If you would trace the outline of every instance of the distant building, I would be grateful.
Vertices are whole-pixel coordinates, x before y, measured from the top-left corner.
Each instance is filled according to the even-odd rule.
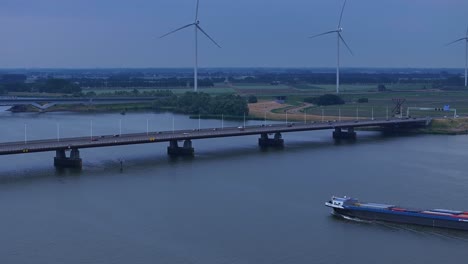
[[[386,86],[382,84],[379,84],[377,89],[379,92],[383,92],[387,91]]]
[[[285,96],[276,96],[275,99],[276,102],[282,104],[284,104],[286,100],[287,97]]]
[[[28,76],[26,80],[25,79],[25,83],[31,84],[36,82],[39,78],[36,76]]]
[[[231,86],[232,85],[229,79],[229,77],[225,77],[224,84],[228,86]]]

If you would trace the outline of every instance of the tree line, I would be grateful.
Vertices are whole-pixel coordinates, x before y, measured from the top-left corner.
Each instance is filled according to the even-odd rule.
[[[193,78],[177,78],[175,77],[171,78],[149,79],[142,78],[138,77],[118,76],[111,76],[108,78],[103,79],[81,78],[77,78],[71,79],[82,87],[91,88],[101,88],[105,87],[110,88],[131,88],[135,87],[144,88],[157,88],[180,87],[193,87],[194,85]],[[197,84],[201,87],[213,87],[215,82],[224,80],[203,79],[199,79]]]
[[[212,96],[206,93],[200,92],[187,92],[181,95],[175,95],[171,90],[140,91],[136,89],[132,91],[115,91],[112,93],[103,93],[98,96],[124,96],[126,97],[137,96],[156,97],[152,104],[156,110],[168,110],[180,113],[192,115],[220,115],[241,116],[244,114],[248,115],[249,111],[247,103],[247,99],[238,95],[231,94]],[[89,92],[84,95],[90,97],[96,96],[95,92]]]
[[[249,111],[246,99],[238,95],[228,94],[230,95],[224,95],[210,96],[209,94],[201,92],[187,92],[184,94],[179,96],[173,95],[163,98],[159,98],[154,101],[155,108],[164,109],[170,109],[176,112],[193,115],[199,114],[204,115],[221,115],[242,116],[243,114],[248,115]]]
[[[0,94],[4,94],[10,92],[29,92],[52,93],[75,94],[81,93],[81,89],[79,85],[71,81],[66,79],[52,78],[47,78],[39,79],[32,83],[26,83],[27,76],[20,74],[5,74],[0,76]]]
[[[316,97],[307,97],[303,99],[303,101],[309,103],[314,104],[320,106],[334,105],[338,105],[345,104],[345,102],[340,96],[332,94],[326,94]]]
[[[445,86],[460,86],[464,85],[464,77],[458,74],[452,74],[445,72],[439,73],[342,73],[340,77],[340,82],[343,84],[358,84],[395,83],[412,84],[427,83],[433,87],[431,88],[439,88]],[[232,83],[257,83],[261,84],[268,83],[273,85],[282,83],[291,85],[300,84],[336,84],[336,73],[321,73],[299,72],[290,73],[289,71],[285,73],[262,73],[249,76],[242,78],[238,78],[230,77],[229,80]]]

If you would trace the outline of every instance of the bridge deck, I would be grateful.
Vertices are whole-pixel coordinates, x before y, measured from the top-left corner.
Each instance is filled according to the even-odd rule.
[[[74,148],[78,149],[137,144],[164,142],[176,140],[201,139],[228,137],[277,133],[321,130],[325,130],[338,128],[379,127],[410,126],[426,126],[431,120],[427,118],[415,118],[413,119],[368,120],[353,121],[314,123],[288,123],[269,125],[246,126],[245,128],[233,127],[187,130],[167,131],[144,133],[139,133],[116,135],[106,135],[90,137],[60,138],[60,141],[53,139],[38,140],[23,142],[10,142],[0,143],[0,155],[20,154],[27,153],[53,151],[63,149],[70,149]]]

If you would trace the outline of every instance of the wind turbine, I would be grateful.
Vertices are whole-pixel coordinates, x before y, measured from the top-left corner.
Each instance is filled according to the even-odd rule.
[[[214,43],[217,47],[221,48],[221,46],[211,37],[202,29],[200,25],[200,21],[198,19],[199,4],[199,0],[197,0],[195,18],[194,22],[187,25],[181,27],[168,33],[161,36],[160,38],[163,38],[169,35],[186,28],[191,27],[193,26],[195,31],[195,55],[194,76],[194,91],[197,92],[198,88],[198,31],[202,32],[206,37]]]
[[[339,93],[339,87],[340,79],[339,81],[340,75],[340,42],[344,42],[343,43],[346,47],[352,56],[354,54],[353,53],[349,46],[347,44],[342,36],[341,31],[342,33],[343,29],[341,25],[343,14],[347,0],[345,0],[342,8],[340,17],[337,29],[309,37],[312,38],[318,37],[324,35],[336,33],[337,35],[337,59],[336,80],[336,93]]]
[[[467,87],[468,83],[467,84],[468,68],[468,26],[467,29],[466,36],[463,38],[458,39],[447,44],[445,45],[447,46],[451,45],[460,41],[465,41],[465,87]]]

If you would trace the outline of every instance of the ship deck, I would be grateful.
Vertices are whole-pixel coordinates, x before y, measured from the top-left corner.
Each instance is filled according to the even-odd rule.
[[[421,209],[402,207],[390,204],[373,203],[363,202],[359,202],[358,200],[350,198],[334,198],[340,201],[343,201],[345,206],[349,206],[354,207],[371,210],[375,210],[392,212],[411,213],[421,214],[421,216],[425,216],[429,217],[433,216],[437,217],[438,216],[446,217],[464,219],[468,220],[468,211],[464,211],[444,209]]]

